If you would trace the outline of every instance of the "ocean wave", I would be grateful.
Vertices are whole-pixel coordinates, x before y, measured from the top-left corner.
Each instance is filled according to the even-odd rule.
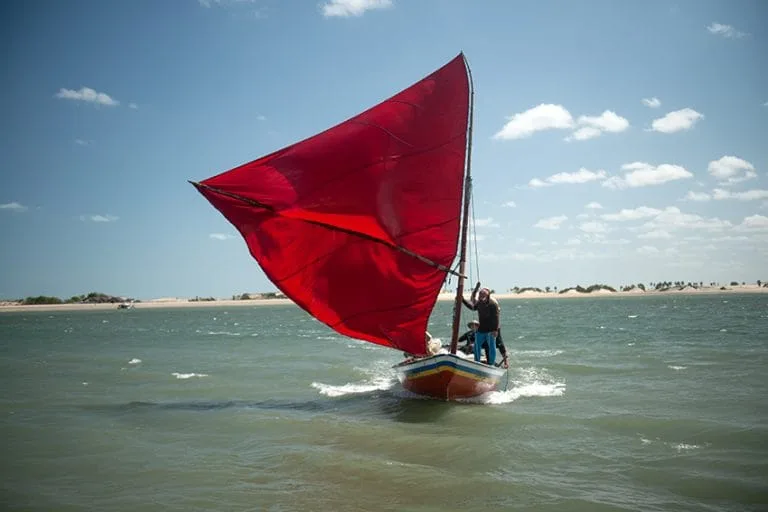
[[[133,358],[127,363],[133,365],[138,364],[142,362],[142,360],[137,358]]]
[[[472,403],[480,403],[492,405],[501,405],[511,403],[521,398],[533,398],[556,397],[564,395],[566,388],[565,382],[559,382],[544,369],[531,367],[517,370],[517,374],[514,379],[509,381],[510,389],[496,391],[477,397],[465,400],[464,401]]]
[[[514,350],[510,351],[513,355],[518,356],[544,357],[551,357],[559,355],[563,353],[563,350],[555,349],[550,350]]]
[[[382,377],[369,381],[358,383],[347,383],[343,385],[334,385],[317,382],[312,382],[311,387],[315,388],[323,395],[331,397],[336,397],[354,394],[368,393],[373,391],[386,390],[391,388],[394,383],[393,379]]]
[[[209,375],[207,374],[199,373],[181,373],[175,372],[171,374],[176,377],[178,379],[187,379],[195,377],[203,378],[204,377],[208,377]]]

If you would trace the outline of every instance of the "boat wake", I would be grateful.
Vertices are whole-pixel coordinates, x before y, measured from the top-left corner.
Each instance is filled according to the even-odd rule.
[[[397,384],[396,375],[391,368],[391,362],[387,361],[376,361],[372,367],[366,368],[355,368],[355,370],[367,375],[365,379],[359,382],[354,383],[350,382],[342,385],[334,385],[317,382],[312,382],[311,387],[315,388],[323,395],[331,397],[338,397],[348,395],[368,393],[378,391],[388,390]]]
[[[456,400],[463,403],[495,405],[501,405],[511,403],[523,398],[559,397],[564,395],[566,388],[565,383],[557,380],[544,369],[535,367],[521,368],[511,368],[508,375],[509,379],[503,378],[499,390],[476,397]],[[311,387],[317,389],[322,396],[335,397],[371,393],[377,391],[389,391],[396,397],[404,399],[428,399],[401,388],[389,361],[377,361],[372,367],[355,369],[369,376],[358,382],[348,382],[342,385],[335,385],[318,382],[312,382]]]
[[[386,378],[383,377],[359,383],[349,383],[342,385],[335,385],[325,384],[317,382],[313,382],[311,386],[319,391],[323,395],[331,397],[336,397],[354,394],[369,393],[375,391],[390,389],[395,383],[391,378]]]

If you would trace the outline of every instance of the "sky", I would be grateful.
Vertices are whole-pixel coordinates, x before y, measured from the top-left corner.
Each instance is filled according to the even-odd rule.
[[[527,286],[621,285],[669,280],[717,282],[768,280],[768,31],[768,3],[760,1],[646,1],[370,0],[135,0],[11,1],[0,4],[1,43],[6,62],[0,126],[0,299],[48,294],[63,297],[94,291],[137,298],[215,296],[275,290],[233,227],[186,181],[204,179],[320,132],[370,107],[431,73],[463,51],[472,70],[475,90],[472,159],[477,264],[483,284],[498,290]]]

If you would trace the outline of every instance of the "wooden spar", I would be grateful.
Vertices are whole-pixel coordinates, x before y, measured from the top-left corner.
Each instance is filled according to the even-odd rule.
[[[467,146],[466,169],[462,222],[460,257],[458,275],[459,273],[452,325],[452,332],[450,348],[450,353],[455,354],[457,350],[464,288],[468,226],[469,208],[471,192],[472,192],[471,163],[472,134],[473,126],[473,103],[474,91],[471,71],[465,57],[462,54],[468,75],[470,96],[469,99],[469,114],[467,136]]]

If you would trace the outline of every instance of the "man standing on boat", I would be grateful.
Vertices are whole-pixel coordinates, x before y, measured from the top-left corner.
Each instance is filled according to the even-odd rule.
[[[486,347],[488,364],[492,365],[495,363],[496,347],[496,339],[499,333],[500,323],[500,307],[497,301],[491,297],[490,289],[486,288],[480,289],[480,282],[478,282],[473,290],[470,301],[468,301],[462,297],[463,304],[470,309],[478,312],[479,325],[476,334],[475,332],[474,356],[475,361],[480,361],[483,347]]]
[[[470,329],[458,338],[458,343],[466,342],[465,344],[458,349],[465,354],[474,354],[474,350],[475,336],[480,323],[477,320],[473,319],[466,326]],[[504,368],[508,368],[508,360],[506,347],[503,341],[501,329],[500,328],[496,337],[496,349],[501,353],[502,359],[502,364]],[[486,359],[488,356],[488,350],[486,344]],[[443,348],[448,348],[451,346],[446,344]]]

